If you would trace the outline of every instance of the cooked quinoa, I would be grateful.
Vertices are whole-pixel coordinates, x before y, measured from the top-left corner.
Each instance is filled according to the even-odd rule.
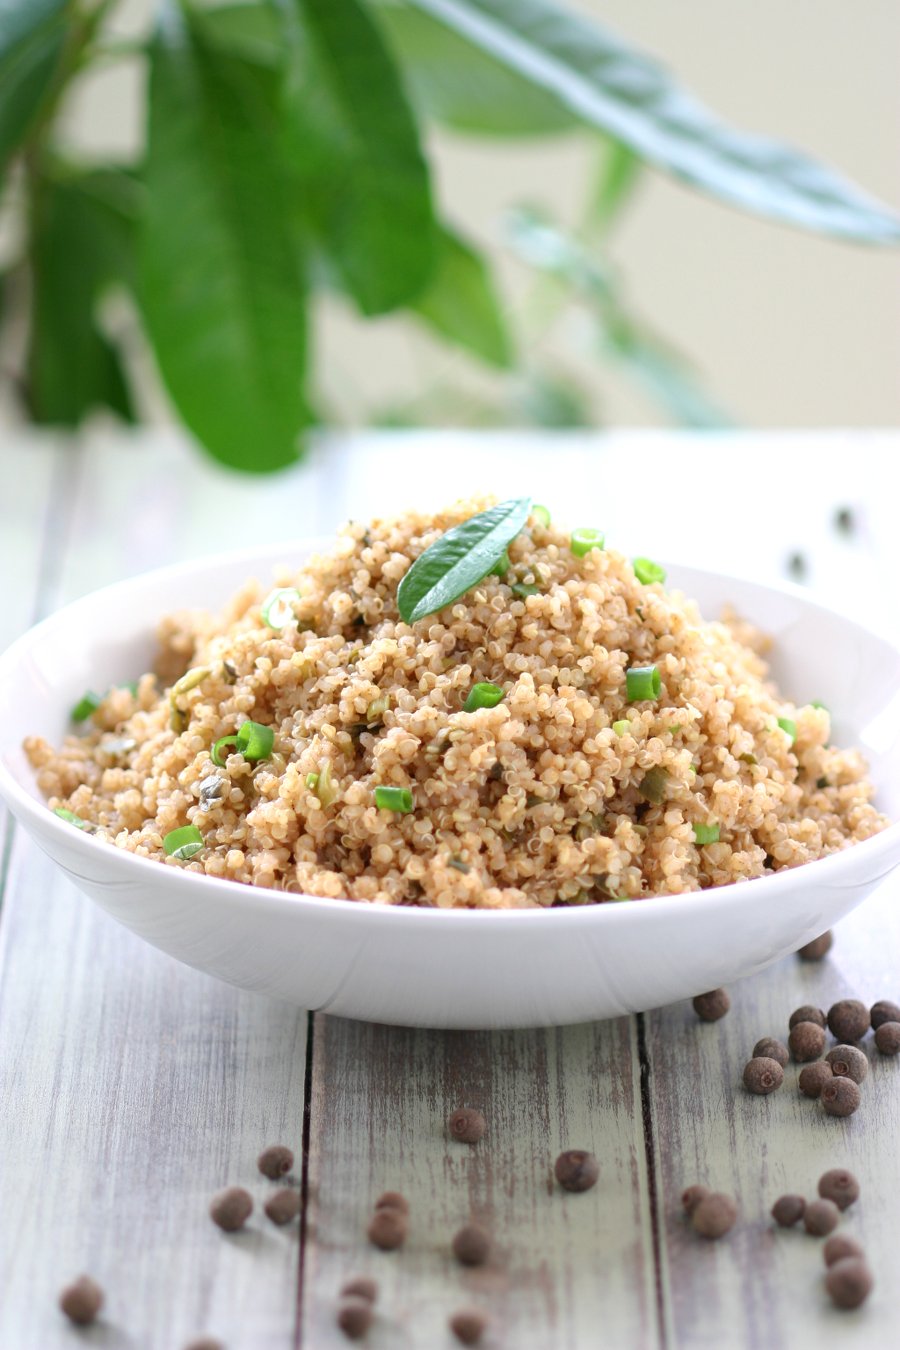
[[[112,688],[92,715],[87,734],[69,736],[59,751],[37,737],[25,747],[51,807],[71,812],[98,838],[168,865],[269,888],[392,905],[504,908],[595,903],[696,891],[800,865],[869,837],[888,824],[871,803],[873,791],[859,752],[831,747],[828,710],[786,702],[768,677],[765,637],[735,618],[705,622],[693,602],[660,583],[641,584],[629,559],[609,548],[573,554],[570,535],[535,512],[508,548],[509,571],[486,576],[454,603],[410,626],[399,619],[396,588],[414,560],[446,531],[492,504],[475,499],[430,517],[416,514],[344,527],[333,549],[277,581],[299,592],[280,631],[261,617],[266,590],[249,583],[220,615],[187,611],[162,620],[158,666],[132,689]],[[266,757],[248,760],[233,741],[212,758],[212,749],[249,720],[275,733]],[[653,666],[660,672],[659,696],[627,701],[626,669]],[[163,839],[189,825],[203,838],[194,856],[167,856]],[[497,706],[463,711],[474,684],[485,682],[503,689]],[[375,788],[408,788],[412,810],[378,809]]]

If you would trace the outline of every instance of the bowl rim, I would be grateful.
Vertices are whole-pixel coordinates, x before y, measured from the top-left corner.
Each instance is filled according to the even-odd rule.
[[[469,923],[482,928],[522,921],[536,925],[649,923],[661,908],[673,919],[684,909],[688,915],[699,906],[739,904],[738,896],[757,899],[759,888],[765,886],[767,899],[809,881],[812,885],[853,869],[854,861],[863,857],[871,864],[900,845],[900,820],[870,838],[816,860],[764,877],[741,880],[701,891],[647,896],[634,903],[603,903],[595,905],[497,909],[394,905],[266,888],[177,867],[177,886],[214,887],[224,906],[253,904],[260,909],[294,910],[320,916],[367,915],[363,922],[412,924]],[[333,542],[335,534],[285,540],[208,554],[151,569],[95,589],[58,608],[25,631],[0,654],[0,687],[23,653],[64,617],[135,588],[165,583],[191,572],[263,562],[273,567],[300,548],[308,554]],[[110,850],[109,863],[135,872],[134,881],[161,882],[170,866],[95,839],[61,820],[25,789],[0,757],[0,793],[15,816],[56,837],[76,854],[96,859],[98,850]],[[900,647],[892,634],[861,624],[851,613],[811,597],[805,589],[791,582],[763,583],[751,577],[671,561],[665,566],[793,598],[822,615],[839,618],[860,632],[884,642],[900,658]]]

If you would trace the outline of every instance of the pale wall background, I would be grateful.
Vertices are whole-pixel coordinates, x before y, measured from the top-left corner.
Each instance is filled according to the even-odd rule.
[[[740,215],[652,174],[616,235],[615,248],[640,311],[680,343],[706,377],[708,388],[738,421],[751,425],[885,425],[900,422],[897,370],[900,347],[900,253],[831,242]],[[789,140],[834,163],[874,193],[900,209],[900,7],[892,0],[870,0],[862,7],[830,0],[761,0],[735,5],[712,0],[602,0],[569,0],[570,4],[617,28],[674,67],[696,93],[734,123]],[[491,142],[440,134],[432,147],[444,209],[478,239],[494,244],[501,283],[513,307],[523,298],[524,271],[499,247],[503,208],[521,199],[544,200],[574,219],[592,160],[578,138],[524,142]],[[331,306],[319,355],[321,379],[343,421],[358,421],[374,406],[408,398],[434,383],[484,386],[471,364],[394,319],[363,327],[342,308]],[[68,134],[81,145],[128,149],[140,135],[140,72],[120,66],[81,88],[69,109]],[[659,420],[651,406],[584,357],[575,364],[593,385],[598,421],[629,424]],[[547,355],[564,362],[585,336],[571,326],[546,338]],[[140,27],[153,7],[152,0],[131,0],[122,10],[122,29]],[[157,416],[165,414],[158,392],[147,401]]]

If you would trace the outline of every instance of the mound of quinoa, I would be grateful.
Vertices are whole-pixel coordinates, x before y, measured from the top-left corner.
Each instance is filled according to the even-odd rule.
[[[222,614],[178,613],[161,622],[158,668],[140,679],[136,693],[116,687],[103,699],[86,734],[69,737],[59,751],[35,737],[25,746],[51,807],[73,811],[99,839],[166,864],[263,887],[385,904],[500,908],[581,904],[696,891],[800,865],[867,838],[884,827],[859,753],[830,747],[829,712],[784,701],[768,678],[764,637],[737,619],[706,623],[691,600],[661,584],[641,585],[629,560],[610,548],[573,557],[568,532],[533,517],[509,548],[510,572],[486,577],[457,602],[411,626],[399,620],[397,586],[414,559],[446,530],[492,503],[475,499],[442,512],[345,526],[332,550],[278,581],[301,592],[292,619],[278,632],[264,625],[260,606],[269,588],[249,583]],[[275,730],[272,755],[255,763],[234,752],[217,768],[210,748],[249,718]],[[662,675],[656,701],[627,702],[625,668],[653,664]],[[164,835],[189,823],[200,829],[205,847],[188,861],[165,856]],[[411,788],[415,809],[406,815],[375,807],[379,784]],[[499,684],[506,694],[497,707],[463,711],[470,688],[479,681]],[[172,682],[196,666],[210,671],[193,689],[169,699]],[[718,825],[718,842],[697,845],[694,825]],[[778,725],[779,717],[796,723],[796,740]],[[538,587],[535,594],[516,594],[511,586]]]

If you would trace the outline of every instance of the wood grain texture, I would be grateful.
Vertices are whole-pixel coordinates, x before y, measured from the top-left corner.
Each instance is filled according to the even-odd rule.
[[[489,1311],[495,1325],[490,1345],[566,1349],[600,1343],[640,1350],[658,1345],[653,1265],[639,1083],[633,1020],[519,1033],[439,1033],[390,1028],[323,1017],[316,1020],[311,1101],[310,1194],[302,1343],[317,1349],[345,1343],[334,1322],[337,1292],[346,1277],[369,1273],[381,1284],[372,1347],[438,1347],[452,1344],[446,1319],[454,1309],[473,1303]],[[409,1240],[401,1251],[383,1253],[366,1243],[365,1231],[374,1201],[383,1190],[403,1191],[412,1206]],[[593,1191],[572,1196],[553,1183],[553,1160],[567,1146],[595,1151],[601,1165],[601,1179]],[[453,1234],[471,1218],[493,1233],[497,1252],[486,1267],[466,1271],[449,1251]],[[488,1135],[475,1147],[447,1139],[446,1118],[460,1104],[480,1108],[488,1119]]]

